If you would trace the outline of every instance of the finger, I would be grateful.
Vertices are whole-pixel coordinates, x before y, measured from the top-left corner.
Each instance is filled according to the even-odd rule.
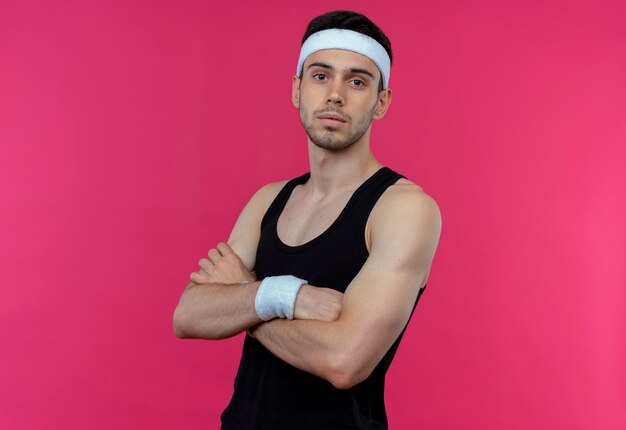
[[[204,270],[200,270],[196,272],[198,274],[198,278],[202,280],[203,283],[207,283],[211,282],[211,278],[208,272],[205,272]]]
[[[215,249],[212,249],[208,251],[208,256],[212,263],[215,264],[221,257],[222,256],[219,251]]]
[[[206,271],[209,272],[211,267],[213,266],[213,263],[209,260],[204,258],[198,261],[199,266]]]
[[[225,256],[229,254],[234,254],[234,252],[230,246],[227,243],[221,242],[217,244],[217,249],[220,251],[221,255]]]
[[[206,279],[197,272],[194,272],[190,274],[190,279],[194,282],[198,284],[206,283],[209,281]]]

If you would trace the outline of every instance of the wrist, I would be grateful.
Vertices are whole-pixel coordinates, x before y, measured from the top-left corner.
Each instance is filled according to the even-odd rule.
[[[300,289],[307,281],[301,279],[291,275],[266,277],[259,284],[257,288],[254,304],[255,310],[258,316],[264,321],[268,321],[275,318],[280,318],[293,319],[296,299]]]
[[[258,329],[262,324],[263,326],[263,322],[260,323],[250,327],[246,330],[246,334],[253,338],[256,338],[256,336]]]

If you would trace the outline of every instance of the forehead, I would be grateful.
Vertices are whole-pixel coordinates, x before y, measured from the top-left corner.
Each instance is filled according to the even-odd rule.
[[[326,63],[337,70],[360,68],[367,70],[374,76],[378,76],[378,68],[372,60],[365,56],[351,51],[339,49],[326,49],[315,52],[306,58],[303,67],[304,72],[311,63],[318,62]]]

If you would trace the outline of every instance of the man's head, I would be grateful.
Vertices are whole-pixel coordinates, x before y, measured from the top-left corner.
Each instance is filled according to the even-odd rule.
[[[366,140],[369,140],[369,132],[372,120],[383,117],[391,101],[391,91],[388,87],[392,53],[389,40],[379,28],[365,16],[352,11],[333,11],[317,17],[310,22],[305,32],[296,75],[293,80],[292,96],[294,105],[299,109],[300,118],[311,141],[318,147],[333,150],[342,150],[357,142],[367,133]]]
[[[304,34],[302,40],[302,46],[306,43],[307,39],[314,34],[327,30],[348,30],[356,32],[369,37],[379,44],[384,50],[388,57],[389,68],[393,59],[391,43],[387,37],[380,28],[367,17],[357,12],[342,10],[337,11],[332,11],[319,16],[310,21]],[[388,86],[388,80],[389,76],[387,76],[387,85],[383,85],[383,79],[380,75],[379,86],[379,92]],[[298,70],[298,76],[301,76],[302,70]]]

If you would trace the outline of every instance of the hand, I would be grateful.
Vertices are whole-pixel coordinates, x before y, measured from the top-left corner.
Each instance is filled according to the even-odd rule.
[[[257,279],[253,272],[249,272],[243,264],[241,260],[228,244],[224,243],[218,243],[215,249],[208,250],[208,259],[204,258],[199,261],[200,269],[196,272],[191,273],[190,279],[197,284],[210,283],[232,284],[252,282]]]
[[[296,298],[294,313],[294,319],[310,319],[326,321],[334,321],[339,318],[341,311],[341,305],[343,298],[343,294],[335,290],[327,288],[320,288],[305,284],[300,289]]]

